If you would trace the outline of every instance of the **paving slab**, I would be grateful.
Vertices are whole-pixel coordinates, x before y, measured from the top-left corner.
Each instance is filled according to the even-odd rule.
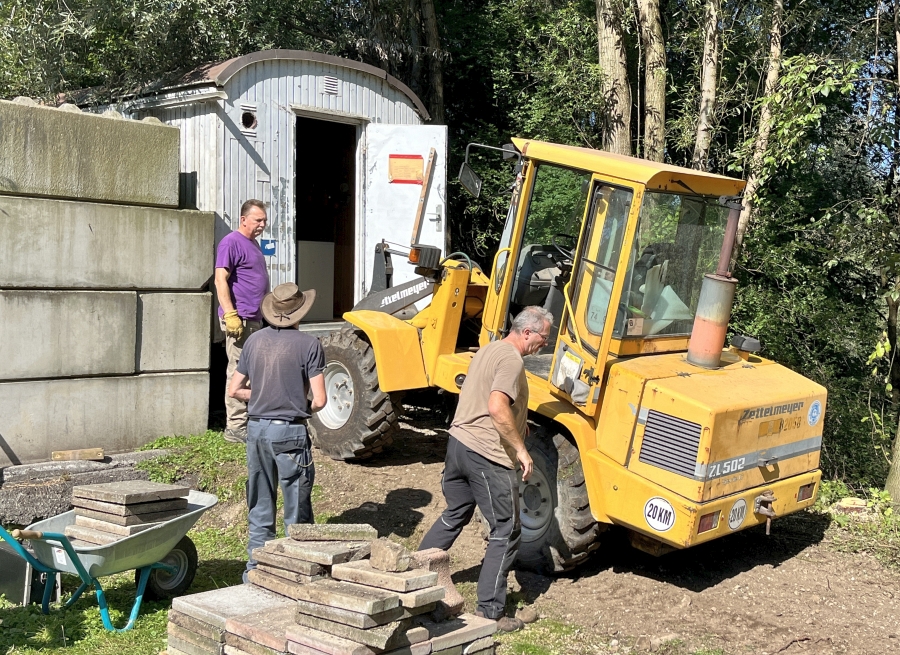
[[[204,648],[193,643],[169,634],[167,638],[167,645],[170,650],[175,649],[189,655],[222,655],[224,652],[224,644],[218,644],[216,648],[211,650]]]
[[[224,636],[225,632],[224,628],[220,628],[182,613],[175,610],[169,610],[168,615],[168,622],[174,624],[198,634],[202,636],[220,643],[224,643]]]
[[[226,621],[226,631],[253,642],[280,652],[286,652],[287,648],[285,633],[286,629],[294,624],[295,609],[290,607],[259,611],[242,616],[230,618]]]
[[[367,524],[329,524],[292,524],[287,527],[287,532],[289,537],[299,541],[336,541],[349,542],[378,540],[378,534],[375,528]]]
[[[295,599],[299,597],[301,589],[308,585],[294,582],[278,576],[271,575],[262,571],[257,568],[247,572],[247,578],[252,584],[272,592],[288,598]]]
[[[321,575],[325,573],[325,569],[321,565],[303,560],[285,556],[270,552],[263,548],[257,548],[253,550],[253,557],[257,562],[268,566],[290,571],[309,576]]]
[[[331,573],[333,578],[403,593],[409,592],[428,587],[434,586],[438,580],[438,574],[420,569],[415,569],[402,572],[393,572],[383,571],[373,568],[369,561],[364,561],[349,562],[333,566]]]
[[[87,509],[97,512],[122,516],[130,516],[187,509],[187,498],[179,498],[126,505],[83,498],[73,497],[72,502],[73,507]]]
[[[329,606],[359,613],[373,615],[398,607],[400,603],[398,595],[387,591],[326,579],[302,587],[298,600]]]
[[[460,645],[458,645],[453,647],[436,651],[432,650],[432,655],[462,655],[463,647]]]
[[[288,538],[284,538],[267,542],[265,548],[268,552],[328,566],[360,560],[370,554],[370,542],[303,542]]]
[[[160,655],[189,655],[186,653],[171,646],[167,646],[167,649],[161,652]]]
[[[241,650],[251,655],[281,655],[286,652],[270,648],[226,631],[226,647],[230,646]]]
[[[64,534],[71,539],[78,539],[92,544],[101,545],[107,545],[115,542],[123,538],[122,536],[87,527],[76,525],[68,525],[64,530]]]
[[[409,618],[430,612],[434,609],[436,603],[417,609],[409,610],[401,606],[375,614],[365,614],[325,605],[299,600],[297,602],[298,612],[342,623],[363,629],[367,629],[395,621]]]
[[[155,523],[135,525],[131,526],[121,526],[110,522],[81,515],[76,515],[74,525],[101,531],[122,537],[130,536],[151,528],[158,524]]]
[[[439,586],[428,587],[410,592],[406,593],[398,594],[402,606],[411,609],[418,608],[424,606],[429,606],[442,600],[445,596],[445,587]]]
[[[172,609],[224,631],[227,619],[244,615],[251,611],[275,610],[284,607],[294,608],[293,601],[255,586],[244,584],[173,598]]]
[[[152,502],[188,496],[190,488],[182,485],[172,485],[143,480],[135,480],[86,485],[73,487],[73,497],[95,500],[123,505],[128,505],[137,503]]]
[[[472,651],[465,655],[494,655],[496,651],[496,646],[493,645],[489,647],[481,650],[476,651]]]
[[[497,629],[497,624],[496,620],[479,617],[473,614],[463,614],[457,617],[437,623],[429,621],[422,622],[421,625],[429,631],[433,652],[442,650],[475,641],[481,638],[493,635]]]
[[[479,652],[494,647],[494,640],[493,636],[487,636],[476,640],[463,646],[463,653],[466,655]]]
[[[382,538],[372,542],[371,548],[370,563],[372,567],[378,570],[390,572],[404,572],[409,569],[411,558],[409,551],[401,544],[393,542],[388,539]]]
[[[329,655],[376,655],[379,651],[362,644],[305,626],[295,625],[287,629],[286,634],[288,641],[288,651],[296,655],[308,655],[311,650]]]
[[[225,655],[251,655],[250,653],[234,646],[230,646],[226,644],[224,650]]]
[[[431,645],[430,641],[424,641],[384,653],[382,655],[429,655],[431,652]]]
[[[366,645],[375,649],[387,650],[411,643],[406,635],[412,624],[409,620],[398,621],[367,629],[361,629],[320,618],[298,613],[295,620],[298,624]],[[425,639],[416,639],[420,641]],[[418,635],[414,634],[414,638]]]
[[[136,515],[121,516],[117,515],[98,512],[80,507],[74,509],[76,515],[86,516],[95,519],[112,523],[123,526],[142,525],[154,524],[180,516],[186,513],[187,509]]]
[[[438,548],[433,548],[412,553],[413,560],[417,563],[418,567],[438,574],[438,584],[445,588],[445,595],[441,602],[439,616],[441,618],[457,615],[462,612],[464,605],[464,599],[455,586],[451,576],[449,556],[448,552]]]
[[[299,584],[307,584],[324,578],[324,575],[306,575],[283,569],[276,567],[272,567],[257,563],[257,569],[261,572],[282,578],[288,581]]]
[[[218,639],[208,637],[181,626],[175,623],[169,622],[167,626],[167,633],[168,637],[174,637],[185,642],[188,642],[208,653],[216,652],[221,653],[223,649],[223,643]]]

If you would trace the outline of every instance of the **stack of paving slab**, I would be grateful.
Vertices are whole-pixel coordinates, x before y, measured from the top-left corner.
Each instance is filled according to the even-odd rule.
[[[170,485],[138,480],[78,486],[73,487],[72,502],[75,514],[75,523],[66,527],[65,533],[76,547],[83,546],[106,545],[151,528],[162,522],[178,517],[188,511],[187,497],[189,490],[186,486]]]
[[[5,441],[0,467],[50,460],[51,450],[101,448],[108,454],[131,451],[162,435],[204,432],[208,417],[211,296],[205,289],[213,267],[214,213],[179,209],[180,131],[155,119],[127,120],[111,111],[101,116],[81,112],[71,105],[58,109],[43,107],[26,98],[0,104],[0,293],[0,433]]]

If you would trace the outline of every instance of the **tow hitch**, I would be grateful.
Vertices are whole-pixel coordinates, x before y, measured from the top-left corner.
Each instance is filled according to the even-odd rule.
[[[754,513],[766,516],[766,534],[770,535],[772,519],[776,517],[772,504],[777,500],[773,491],[768,490],[757,496],[754,502]]]

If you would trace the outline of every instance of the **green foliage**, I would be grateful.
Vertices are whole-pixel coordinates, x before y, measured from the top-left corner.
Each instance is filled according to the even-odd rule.
[[[816,500],[815,507],[817,511],[825,511],[836,502],[851,495],[851,492],[846,483],[840,480],[822,480]]]

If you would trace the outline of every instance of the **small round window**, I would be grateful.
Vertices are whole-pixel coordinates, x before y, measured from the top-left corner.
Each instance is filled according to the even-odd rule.
[[[254,130],[257,126],[257,118],[255,112],[249,111],[243,111],[241,118],[241,122],[243,129],[248,130]]]

